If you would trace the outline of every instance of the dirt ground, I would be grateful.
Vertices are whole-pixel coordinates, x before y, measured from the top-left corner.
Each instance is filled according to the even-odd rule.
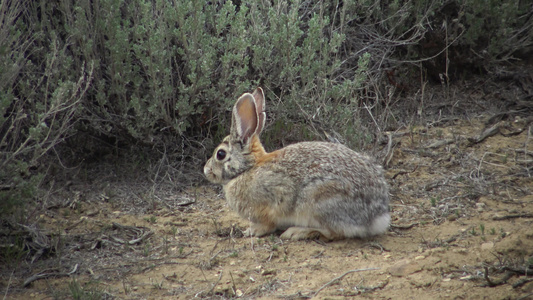
[[[387,178],[391,187],[392,226],[387,234],[367,240],[354,239],[325,243],[318,241],[281,241],[278,234],[260,238],[244,238],[241,232],[250,225],[228,208],[219,187],[209,185],[192,187],[177,195],[163,188],[142,193],[126,182],[115,182],[102,178],[91,184],[74,182],[49,197],[48,209],[37,219],[41,237],[52,244],[53,253],[41,253],[35,262],[16,260],[3,271],[0,286],[5,299],[188,299],[192,298],[293,299],[335,299],[360,297],[386,299],[533,299],[533,168],[533,124],[525,117],[514,116],[503,120],[482,116],[472,120],[444,119],[424,127],[406,128],[392,134],[393,149],[387,163]],[[134,208],[141,207],[147,208],[141,214]]]

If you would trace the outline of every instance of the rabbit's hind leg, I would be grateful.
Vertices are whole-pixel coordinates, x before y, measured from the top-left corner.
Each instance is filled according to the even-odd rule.
[[[290,240],[301,240],[318,239],[328,241],[344,238],[334,233],[329,230],[321,228],[299,227],[290,227],[281,235],[281,239]]]
[[[276,228],[274,224],[267,224],[253,223],[242,233],[247,237],[254,236],[258,236],[258,237],[266,235],[270,233],[275,232]]]

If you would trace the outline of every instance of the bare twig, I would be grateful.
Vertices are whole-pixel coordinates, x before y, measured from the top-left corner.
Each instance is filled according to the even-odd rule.
[[[495,135],[500,132],[500,127],[502,126],[502,122],[500,122],[496,124],[489,128],[484,130],[479,136],[472,138],[473,137],[468,138],[472,145],[475,144],[479,143],[483,141],[487,138],[491,136]]]
[[[393,138],[392,140],[393,134],[390,132],[386,132],[388,138],[387,149],[383,159],[383,164],[386,168],[388,166],[393,157],[394,152],[392,150]]]
[[[144,232],[141,237],[128,241],[128,244],[132,245],[138,243],[151,236],[152,234],[153,236],[153,231],[146,231],[148,232]]]
[[[347,275],[352,273],[365,271],[378,270],[380,269],[378,268],[368,268],[364,269],[357,269],[348,271],[341,275],[337,277],[325,284],[314,293],[313,297],[316,297],[319,293],[320,292],[327,287],[333,284],[337,281],[342,279],[343,278]]]
[[[365,293],[371,292],[379,289],[383,289],[389,283],[389,279],[386,280],[375,286],[370,287],[358,288],[358,290],[360,290]]]
[[[454,142],[454,139],[445,139],[443,140],[438,140],[434,142],[427,146],[429,148],[438,148],[442,146],[444,146],[450,144]]]
[[[415,172],[418,168],[418,165],[416,165],[413,169],[412,171],[401,171],[392,176],[392,179],[395,179],[397,176],[411,173]]]
[[[34,281],[45,278],[52,277],[58,277],[69,276],[73,274],[77,271],[78,267],[77,263],[70,272],[66,273],[39,273],[31,276],[24,281],[23,286],[25,287],[27,286]]]
[[[216,282],[214,283],[213,284],[211,288],[205,295],[207,296],[213,293],[214,290],[217,285],[220,281],[222,277],[223,272],[221,271],[219,276]]]
[[[529,267],[512,267],[506,266],[505,265],[504,270],[515,273],[515,274],[528,276],[533,275],[533,269]]]
[[[527,294],[521,297],[517,298],[517,300],[523,300],[530,299],[531,296],[533,296],[533,293],[528,293],[530,294]]]
[[[532,282],[533,280],[533,278],[524,278],[512,284],[513,289],[514,288],[516,288],[520,287],[529,282]]]
[[[488,276],[488,267],[484,267],[485,272],[484,273],[484,277],[488,284],[488,285],[492,287],[498,285],[492,281]]]
[[[419,223],[417,222],[414,223],[406,225],[400,225],[392,224],[389,226],[393,228],[405,230],[410,229],[415,226],[419,225]]]
[[[505,220],[517,218],[533,218],[533,214],[527,213],[523,213],[525,214],[517,214],[501,216],[495,216],[491,219],[496,220]]]
[[[503,278],[497,281],[493,281],[489,278],[488,273],[488,267],[485,266],[484,268],[485,272],[484,273],[484,277],[487,282],[487,286],[492,287],[498,286],[506,283],[514,274],[513,272],[506,272]]]
[[[375,242],[370,242],[368,243],[367,243],[363,246],[369,246],[369,247],[378,249],[382,252],[388,252],[391,250],[384,247],[384,246],[379,243]]]
[[[8,284],[6,288],[5,293],[3,298],[4,300],[7,299],[7,295],[10,287],[11,286],[12,278],[13,278],[14,270],[13,270],[10,276]]]

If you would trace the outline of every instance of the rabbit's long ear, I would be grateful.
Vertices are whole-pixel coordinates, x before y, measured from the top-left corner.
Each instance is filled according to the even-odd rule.
[[[246,144],[252,135],[256,132],[258,125],[258,118],[256,106],[253,94],[245,93],[239,98],[233,108],[232,124],[230,134],[231,138],[238,140],[242,142],[242,144]]]
[[[258,87],[253,93],[254,101],[255,99],[257,117],[258,123],[257,122],[257,127],[255,131],[256,134],[260,134],[262,131],[264,127],[266,119],[265,105],[265,101],[264,94],[262,88]]]

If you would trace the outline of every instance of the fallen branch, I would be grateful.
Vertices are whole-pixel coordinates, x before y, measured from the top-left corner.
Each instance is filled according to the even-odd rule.
[[[382,252],[390,252],[390,250],[384,247],[379,243],[375,242],[369,242],[362,246],[369,246],[369,247],[378,249]]]
[[[450,144],[454,142],[454,139],[446,139],[442,140],[438,140],[428,145],[427,148],[438,148],[442,146],[444,146]]]
[[[393,228],[404,230],[410,229],[415,226],[419,225],[419,223],[417,222],[415,223],[414,223],[406,225],[401,225],[391,224],[390,227]]]
[[[361,290],[365,293],[371,292],[379,289],[383,289],[387,284],[388,286],[389,281],[388,279],[375,286],[367,287],[360,289],[357,290]]]
[[[128,244],[132,245],[140,242],[151,236],[155,232],[151,231],[147,231],[149,232],[144,232],[141,237],[128,241]]]
[[[153,235],[154,232],[149,230],[148,231],[144,231],[145,228],[136,227],[132,226],[128,226],[113,222],[112,225],[114,229],[119,229],[128,232],[128,231],[136,235],[136,237],[130,240],[126,241],[120,238],[114,236],[110,237],[116,242],[120,244],[128,244],[133,245],[139,243],[143,241],[152,235]]]
[[[529,268],[531,267],[514,268],[507,266],[503,268],[505,269],[504,270],[515,273],[515,274],[528,276],[533,275],[533,269]]]
[[[66,230],[70,230],[82,223],[82,222],[86,220],[87,219],[83,218],[66,227]]]
[[[196,203],[196,200],[194,199],[189,199],[187,200],[179,203],[175,203],[176,206],[186,206]]]
[[[418,165],[416,165],[412,171],[401,171],[392,176],[392,179],[394,179],[398,176],[400,175],[409,174],[414,172],[418,169]]]
[[[222,277],[223,272],[220,272],[220,274],[217,281],[214,283],[213,284],[211,288],[205,295],[206,296],[212,295],[213,292],[215,288],[218,284],[220,281]]]
[[[4,298],[2,299],[7,299],[7,295],[12,282],[13,274],[14,274],[14,270],[13,270],[10,276],[9,281],[4,294]]]
[[[343,278],[347,275],[352,273],[366,271],[375,270],[379,270],[379,268],[368,268],[364,269],[357,269],[348,271],[341,275],[337,277],[325,284],[314,293],[313,297],[316,297],[318,294],[320,292],[327,287],[331,285],[337,281],[342,279]]]
[[[519,298],[516,299],[518,300],[523,300],[530,299],[531,296],[533,296],[533,293],[528,293],[530,294],[527,294]]]
[[[528,155],[533,156],[533,151],[530,151],[526,149],[514,149],[515,152],[522,153],[526,155]]]
[[[533,218],[533,214],[527,213],[523,213],[525,214],[517,214],[501,216],[495,216],[491,219],[496,220],[504,220],[518,218]]]
[[[392,147],[393,143],[392,134],[391,132],[387,132],[388,141],[387,146],[386,154],[384,155],[383,162],[383,166],[387,167],[392,159],[394,153]]]
[[[475,144],[479,143],[483,141],[488,137],[496,135],[500,130],[501,125],[502,127],[502,122],[500,122],[496,124],[489,128],[484,130],[478,137],[471,137],[467,139],[472,143],[470,144]]]
[[[514,274],[513,272],[506,272],[503,278],[497,281],[493,281],[489,278],[488,273],[488,267],[484,267],[485,271],[484,273],[484,277],[487,282],[487,286],[492,287],[498,286],[506,283]]]
[[[524,278],[512,284],[513,289],[514,288],[516,288],[520,287],[529,282],[532,282],[533,280],[533,278]]]
[[[54,277],[58,277],[69,276],[73,274],[77,271],[78,267],[77,263],[72,270],[68,273],[39,273],[31,276],[24,281],[23,286],[25,287],[29,285],[31,283],[37,280],[45,278]]]
[[[0,185],[0,190],[4,191],[13,189],[14,187],[14,185],[10,184],[9,185],[5,184],[4,185]]]
[[[457,236],[453,236],[445,240],[443,241],[448,244],[453,242],[457,240]]]
[[[137,227],[133,226],[129,226],[120,224],[115,222],[112,222],[112,225],[113,229],[128,230],[136,232],[142,232],[142,230]]]
[[[522,109],[520,110],[513,110],[496,114],[489,118],[489,119],[486,123],[488,124],[492,124],[496,122],[502,121],[505,117],[508,117],[522,113],[527,113],[527,109]],[[529,119],[526,119],[526,123],[528,120]],[[529,107],[529,102],[528,105],[527,107]]]

